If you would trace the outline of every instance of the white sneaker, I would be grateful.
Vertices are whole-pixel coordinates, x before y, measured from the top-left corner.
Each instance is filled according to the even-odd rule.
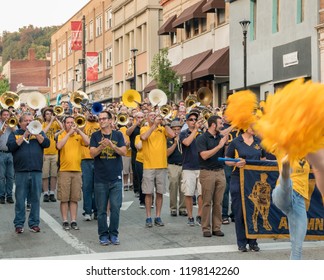
[[[84,215],[84,220],[87,221],[91,221],[92,220],[91,215],[87,214]]]

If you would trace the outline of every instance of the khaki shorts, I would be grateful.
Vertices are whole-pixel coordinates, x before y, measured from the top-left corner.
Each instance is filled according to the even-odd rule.
[[[202,192],[201,190],[201,186],[199,178],[200,172],[200,170],[183,170],[182,173],[182,179],[181,190],[184,194],[186,196],[194,196],[197,190],[197,196],[200,196]]]
[[[69,171],[59,171],[58,174],[58,181],[57,198],[62,202],[67,202],[71,201],[73,202],[77,202],[81,200],[81,189],[82,185],[81,172],[73,171],[75,172]]]
[[[131,157],[122,156],[124,157],[122,157],[123,167],[123,172],[124,176],[125,174],[129,174],[132,173],[131,162]]]
[[[143,194],[150,194],[154,193],[154,187],[156,187],[156,193],[163,194],[167,193],[166,192],[166,186],[167,170],[166,168],[164,169],[145,169],[143,170],[142,189]]]
[[[58,168],[57,163],[57,155],[44,155],[43,167],[42,172],[42,178],[57,177],[57,172]]]

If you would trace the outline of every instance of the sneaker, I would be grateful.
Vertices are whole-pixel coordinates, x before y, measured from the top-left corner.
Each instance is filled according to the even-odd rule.
[[[201,216],[196,216],[196,224],[200,226],[201,226]]]
[[[179,213],[180,216],[187,216],[188,215],[186,210],[180,210]]]
[[[219,237],[223,237],[224,235],[224,233],[220,230],[216,230],[218,231],[212,231],[212,235],[219,236]]]
[[[160,217],[156,217],[154,220],[154,224],[157,226],[164,226],[164,223],[162,221]]]
[[[2,197],[0,199],[0,204],[5,204],[5,199],[6,198]]]
[[[120,245],[120,241],[118,237],[116,236],[111,236],[110,239],[111,244],[116,245]]]
[[[54,194],[50,194],[49,199],[51,202],[56,202],[57,201]]]
[[[177,210],[176,209],[172,209],[170,212],[170,215],[173,216],[177,216]]]
[[[72,221],[70,225],[71,227],[71,228],[75,230],[79,230],[79,228],[76,222],[74,220],[73,223]]]
[[[31,204],[27,204],[26,207],[26,211],[30,211],[31,209]]]
[[[248,252],[247,248],[245,247],[247,246],[242,246],[237,249],[241,252]]]
[[[254,245],[249,245],[249,250],[251,251],[255,251],[256,252],[260,251],[260,249],[258,245],[256,244],[252,244]]]
[[[11,197],[7,197],[6,202],[10,204],[13,204],[14,202],[13,198]]]
[[[100,235],[99,240],[100,245],[105,246],[109,245],[110,243],[110,242],[107,236],[101,236]]]
[[[193,217],[190,218],[189,216],[187,224],[190,226],[195,226],[195,221]]]
[[[64,230],[70,230],[70,227],[68,222],[66,221],[64,222],[63,222],[62,226]]]
[[[40,232],[40,230],[39,226],[33,226],[29,228],[30,231],[36,233]]]
[[[24,232],[24,228],[22,227],[16,227],[15,230],[16,234],[20,234]]]
[[[147,218],[146,221],[146,227],[152,227],[153,225],[151,216],[150,218]]]
[[[44,194],[43,198],[43,202],[49,202],[49,195],[48,194]]]
[[[145,203],[140,203],[139,208],[144,209],[145,209]]]
[[[84,218],[82,218],[86,221],[91,221],[92,220],[91,215],[87,214],[84,214]]]
[[[230,222],[229,218],[223,218],[222,220],[222,224],[230,224]]]

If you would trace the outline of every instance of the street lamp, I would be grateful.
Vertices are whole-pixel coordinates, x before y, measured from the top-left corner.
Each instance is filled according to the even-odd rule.
[[[134,78],[134,88],[136,91],[136,54],[138,50],[139,49],[133,48],[131,50],[133,58],[133,66],[134,70],[133,68]]]
[[[250,23],[250,21],[248,20],[243,20],[239,22],[242,28],[243,32],[243,38],[244,56],[244,89],[247,89],[247,55],[246,43],[248,27]]]

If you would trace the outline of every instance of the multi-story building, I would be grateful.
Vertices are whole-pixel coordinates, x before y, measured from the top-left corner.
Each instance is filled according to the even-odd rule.
[[[147,78],[152,58],[159,49],[157,30],[159,21],[159,12],[161,8],[157,0],[92,0],[66,22],[51,38],[51,70],[52,100],[54,101],[58,93],[65,95],[69,92],[82,89],[82,55],[82,51],[71,51],[71,21],[81,21],[85,17],[85,43],[86,52],[98,52],[99,73],[97,82],[86,82],[86,92],[94,101],[115,99],[119,99],[124,91],[134,86],[134,55],[136,55],[136,89],[141,92],[147,82]]]
[[[174,69],[180,77],[180,81],[182,85],[182,98],[184,98],[189,94],[195,94],[201,87],[209,88],[213,95],[213,105],[217,106],[226,101],[229,90],[229,21],[228,4],[223,0],[161,0],[160,3],[163,8],[163,22],[158,32],[162,39],[162,46],[168,48],[169,52],[169,58],[172,63]],[[154,84],[153,80],[145,90],[150,90]]]
[[[323,7],[323,1],[313,0],[293,0],[289,1],[269,0],[231,0],[230,7],[230,81],[230,89],[239,89],[243,88],[244,67],[243,66],[243,45],[242,47],[243,33],[239,22],[244,19],[249,20],[250,24],[248,29],[246,49],[247,53],[247,66],[246,71],[247,87],[259,95],[260,99],[265,99],[268,93],[272,93],[292,80],[301,77],[315,81],[321,81],[320,69],[318,34],[316,28],[319,22],[319,17],[320,5]]]

